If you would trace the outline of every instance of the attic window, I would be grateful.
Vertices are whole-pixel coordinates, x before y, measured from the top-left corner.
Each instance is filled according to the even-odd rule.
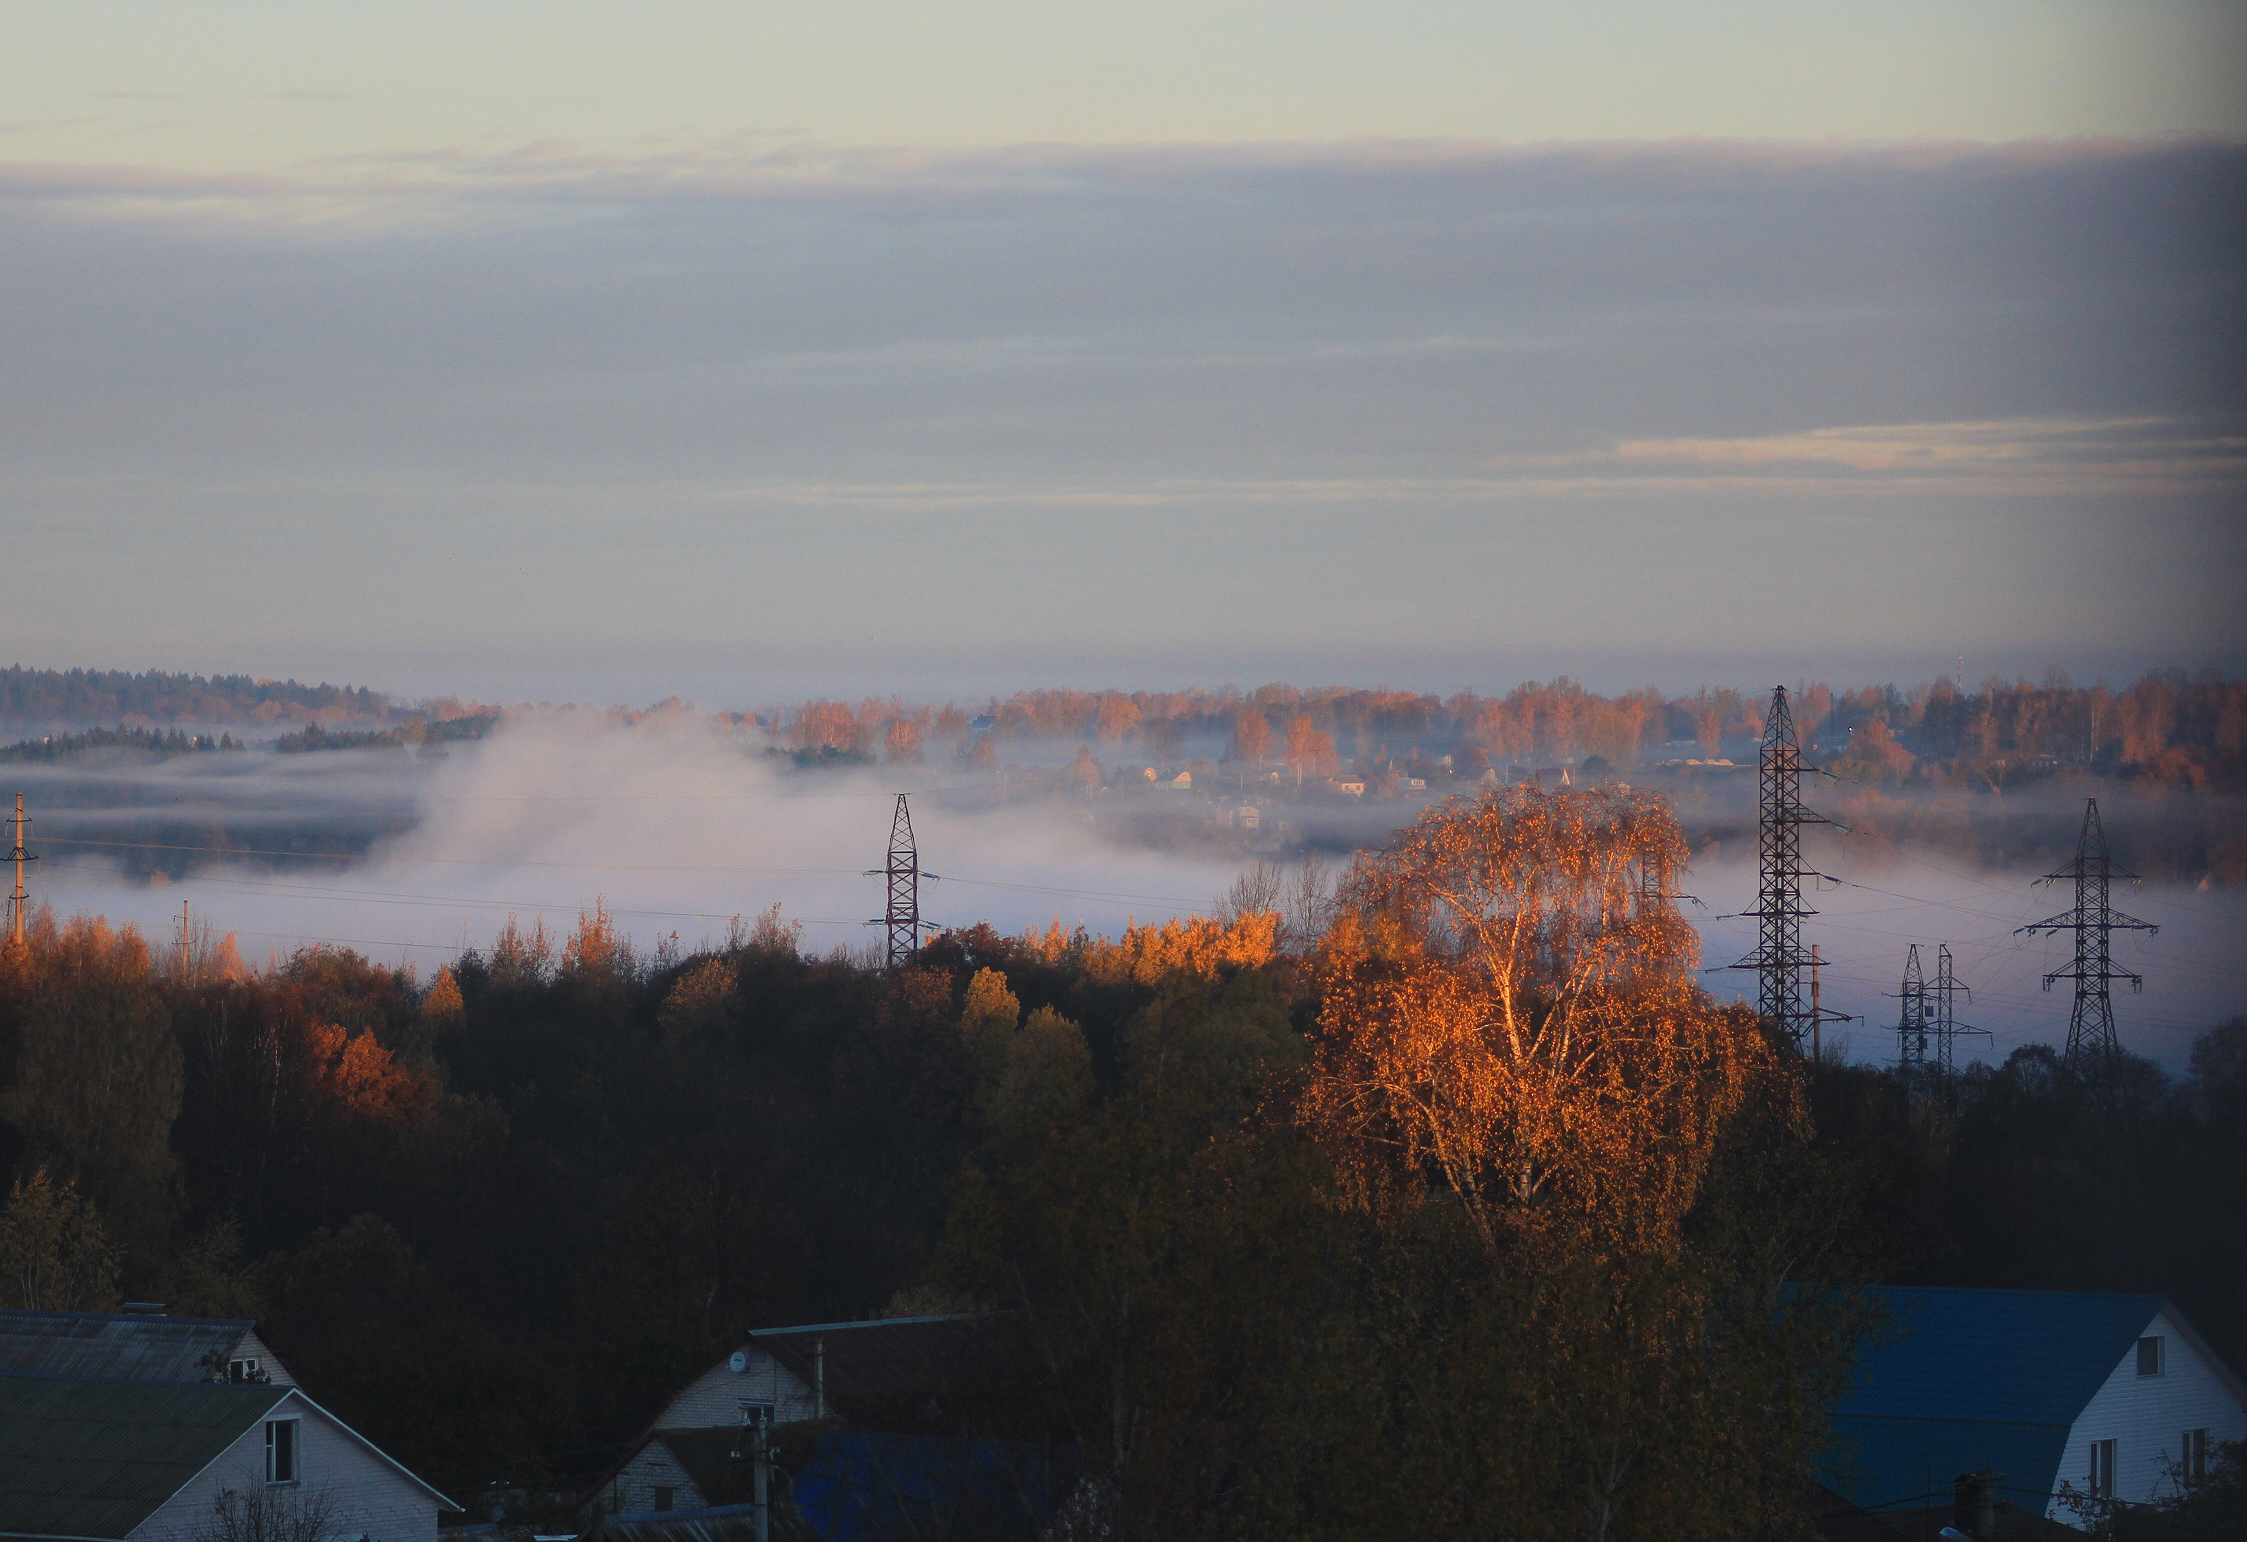
[[[253,1357],[244,1357],[230,1360],[227,1367],[227,1381],[238,1384],[266,1382],[267,1378],[263,1375],[259,1358]]]
[[[655,1486],[652,1491],[652,1509],[657,1512],[669,1512],[674,1508],[675,1490],[672,1486]]]
[[[2158,1376],[2163,1374],[2163,1351],[2164,1339],[2160,1336],[2147,1336],[2137,1340],[2137,1375],[2141,1377]]]

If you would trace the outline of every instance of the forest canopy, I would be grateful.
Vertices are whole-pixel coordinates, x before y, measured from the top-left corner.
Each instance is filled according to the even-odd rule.
[[[129,1295],[188,1313],[253,1316],[289,1366],[345,1418],[450,1492],[589,1485],[680,1382],[755,1326],[998,1306],[1032,1325],[1038,1369],[1008,1393],[1015,1435],[1065,1446],[1118,1526],[1179,1536],[1722,1536],[1793,1529],[1827,1403],[1873,1318],[1857,1287],[1884,1282],[2163,1291],[2235,1359],[2247,1345],[2247,1019],[2209,1029],[2181,1080],[2131,1060],[2118,1106],[2090,1099],[2042,1047],[1967,1072],[1938,1100],[1875,1068],[1806,1061],[1698,986],[1692,939],[1668,898],[1681,835],[1664,800],[1637,789],[1518,787],[1439,805],[1356,862],[1334,892],[1243,887],[1221,914],[1122,934],[944,932],[894,974],[808,953],[777,913],[705,952],[637,954],[597,908],[566,938],[512,928],[424,979],[339,948],[306,949],[263,973],[198,938],[160,949],[94,918],[35,917],[24,944],[0,947],[0,1294],[13,1304],[101,1308]]]

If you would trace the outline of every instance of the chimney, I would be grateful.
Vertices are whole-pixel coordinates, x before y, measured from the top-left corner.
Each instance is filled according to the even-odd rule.
[[[1985,1468],[1974,1472],[1959,1475],[1954,1480],[1954,1527],[1980,1542],[1987,1542],[1997,1536],[1998,1485],[2003,1475]]]

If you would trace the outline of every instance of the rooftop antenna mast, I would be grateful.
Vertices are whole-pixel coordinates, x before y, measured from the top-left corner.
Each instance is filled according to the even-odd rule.
[[[2139,876],[2112,866],[2095,797],[2089,800],[2076,856],[2069,866],[2044,877],[2043,883],[2073,879],[2075,898],[2073,908],[2017,930],[2024,934],[2070,931],[2075,935],[2072,967],[2044,974],[2043,985],[2047,991],[2057,979],[2071,979],[2076,987],[2064,1061],[2073,1072],[2105,1082],[2111,1088],[2120,1071],[2120,1055],[2108,982],[2117,979],[2129,980],[2133,990],[2142,990],[2143,976],[2112,967],[2111,933],[2116,930],[2158,931],[2158,927],[2110,908],[2109,887],[2114,877],[2136,882]]]
[[[13,889],[9,898],[9,931],[13,942],[19,946],[23,943],[28,901],[24,880],[24,865],[38,859],[26,850],[24,842],[26,828],[31,822],[24,813],[24,797],[20,792],[15,795],[12,849],[7,859],[13,863],[14,875]]]
[[[1786,690],[1775,686],[1759,753],[1759,908],[1742,916],[1759,920],[1758,949],[1729,968],[1758,971],[1758,1013],[1781,1030],[1798,1050],[1817,1024],[1802,1000],[1801,973],[1812,961],[1801,940],[1802,919],[1815,913],[1802,902],[1801,878],[1816,874],[1802,865],[1799,834],[1803,825],[1833,823],[1802,805],[1799,782],[1803,767]]]
[[[875,923],[887,926],[887,967],[892,973],[904,968],[917,948],[921,923],[918,902],[918,888],[921,875],[906,793],[897,796],[886,867],[878,872],[886,878],[887,900],[885,916]]]

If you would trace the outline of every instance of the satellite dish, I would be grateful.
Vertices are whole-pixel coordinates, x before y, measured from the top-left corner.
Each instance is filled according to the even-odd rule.
[[[745,1352],[737,1351],[730,1356],[729,1364],[732,1371],[738,1373],[745,1371],[747,1364],[747,1358]]]

